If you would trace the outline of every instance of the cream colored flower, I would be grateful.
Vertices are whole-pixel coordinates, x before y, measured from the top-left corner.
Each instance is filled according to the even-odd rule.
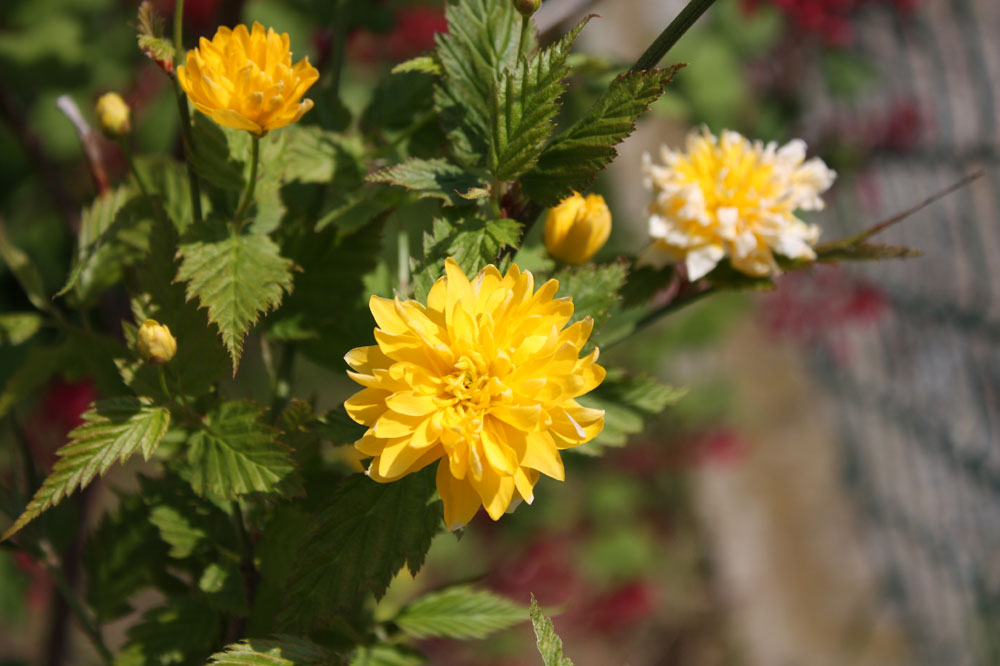
[[[301,99],[305,93],[319,78],[319,72],[304,58],[293,66],[288,33],[278,33],[255,22],[249,32],[242,24],[232,30],[220,26],[211,41],[201,37],[199,47],[187,53],[185,65],[177,68],[178,81],[194,106],[221,125],[235,129],[250,131],[259,136],[297,121],[314,105],[310,99]]]
[[[591,441],[603,429],[603,411],[585,408],[574,399],[599,386],[606,371],[597,364],[598,352],[578,358],[594,326],[590,317],[568,326],[574,307],[568,298],[554,298],[559,282],[550,279],[536,291],[532,274],[511,266],[505,276],[489,265],[470,281],[453,259],[446,260],[446,274],[430,290],[426,306],[414,300],[371,298],[370,307],[376,321],[375,345],[353,349],[344,357],[353,370],[347,374],[365,388],[344,403],[349,417],[369,428],[355,448],[373,458],[367,473],[378,482],[390,482],[437,462],[437,487],[443,502],[446,525],[454,530],[469,522],[482,505],[495,521],[520,500],[533,502],[533,488],[541,473],[562,481],[565,473],[559,451]]]
[[[556,206],[550,209],[547,215],[544,238],[547,250],[555,258],[565,263],[574,264],[581,264],[587,261],[607,242],[611,229],[611,214],[604,200],[600,195],[592,194],[585,197],[575,192],[570,196],[564,199]]]
[[[820,195],[832,185],[836,175],[819,157],[806,160],[806,144],[801,140],[795,139],[780,147],[775,143],[752,142],[735,132],[725,130],[718,139],[706,129],[689,133],[686,152],[674,151],[665,146],[661,150],[662,165],[654,164],[648,154],[644,155],[643,168],[646,186],[652,190],[654,198],[649,207],[649,231],[652,242],[640,258],[640,263],[659,267],[684,261],[690,281],[708,274],[726,256],[735,269],[753,276],[777,275],[780,271],[774,253],[793,259],[815,259],[813,247],[820,233],[819,227],[804,222],[795,215],[797,210],[820,210],[826,205]]]

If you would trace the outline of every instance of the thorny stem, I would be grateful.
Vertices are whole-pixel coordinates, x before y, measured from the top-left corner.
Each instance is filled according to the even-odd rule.
[[[202,221],[200,183],[192,165],[192,158],[194,142],[191,127],[191,119],[186,96],[180,86],[177,79],[174,75],[172,81],[177,102],[188,175],[194,222],[199,225]],[[183,52],[183,18],[184,0],[175,0],[173,32],[173,38],[175,50],[175,62],[179,61]]]
[[[715,0],[690,0],[686,6],[639,58],[629,71],[640,71],[654,68],[677,42],[708,8],[714,4]]]
[[[259,152],[260,136],[252,133],[251,172],[234,219],[234,231],[238,232],[242,229],[243,223],[243,219],[248,211],[252,201],[256,185],[259,161]]]

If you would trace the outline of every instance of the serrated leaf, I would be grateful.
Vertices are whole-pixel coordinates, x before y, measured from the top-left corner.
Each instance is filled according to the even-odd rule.
[[[427,663],[427,658],[420,652],[402,645],[378,644],[372,646],[360,647],[356,650],[349,666],[421,666]]]
[[[435,489],[433,471],[424,470],[388,484],[379,484],[360,474],[346,478],[325,505],[312,519],[311,528],[298,553],[292,573],[285,587],[285,600],[282,615],[284,624],[310,628],[327,617],[339,613],[356,611],[369,593],[381,598],[395,574],[405,566],[414,574],[420,569],[432,539],[440,527],[442,514],[439,501],[430,502]]]
[[[598,455],[604,447],[619,447],[625,445],[629,436],[642,431],[646,420],[659,414],[686,395],[686,390],[670,387],[647,375],[629,376],[621,369],[609,368],[605,379],[600,386],[578,399],[585,407],[605,410],[605,427],[593,441],[572,450],[580,453]]]
[[[75,288],[77,296],[85,303],[91,302],[106,289],[112,286],[121,279],[125,268],[141,260],[148,250],[148,239],[151,221],[151,213],[146,202],[137,198],[135,191],[129,186],[122,186],[100,196],[82,212],[75,265],[66,283],[55,296],[61,296]]]
[[[189,483],[173,472],[155,478],[140,476],[141,495],[148,509],[148,523],[156,529],[160,540],[169,546],[168,557],[175,559],[198,557],[215,549],[222,551],[233,551],[239,547],[239,536],[234,527],[233,520],[212,501],[195,495]]]
[[[276,492],[292,495],[297,488],[296,468],[290,456],[290,450],[277,439],[277,431],[262,423],[263,408],[247,401],[230,401],[222,404],[206,416],[203,428],[192,435],[189,441],[187,459],[191,466],[190,481],[193,490],[199,495],[211,494],[228,499],[255,492]]]
[[[339,135],[316,126],[294,125],[283,130],[283,147],[278,158],[283,166],[282,174],[284,181],[297,181],[305,183],[330,183],[340,171],[358,172],[360,168],[356,152],[357,148],[350,145]]]
[[[433,109],[433,89],[435,77],[428,73],[415,70],[395,71],[380,82],[375,89],[370,102],[362,114],[359,125],[366,136],[372,136],[391,130],[403,130],[412,126]]]
[[[212,655],[208,664],[218,666],[332,666],[341,662],[335,655],[325,648],[306,639],[292,636],[279,635],[271,639],[246,639],[238,643],[230,645],[222,652]]]
[[[424,258],[414,271],[413,278],[416,298],[424,299],[436,279],[442,275],[444,260],[451,256],[470,277],[487,265],[496,262],[501,249],[510,246],[516,246],[520,239],[521,224],[511,219],[487,220],[475,215],[463,218],[460,211],[445,217],[434,220],[431,232],[424,235]]]
[[[592,317],[594,321],[594,333],[598,332],[608,318],[611,309],[620,299],[619,292],[625,283],[628,273],[627,263],[622,262],[604,265],[587,265],[575,267],[567,267],[553,276],[559,283],[558,295],[571,297],[575,306],[571,324],[588,316]]]
[[[457,586],[428,594],[404,607],[393,621],[408,634],[416,638],[444,637],[458,639],[480,639],[528,619],[527,609],[489,591],[474,589],[468,586]]]
[[[151,508],[148,521],[159,531],[159,537],[170,546],[169,556],[173,558],[180,559],[190,556],[198,545],[208,536],[206,532],[202,527],[195,524],[177,508],[169,505],[158,505]]]
[[[435,159],[427,160],[414,158],[370,174],[366,179],[370,182],[390,184],[406,188],[417,193],[420,198],[430,197],[438,198],[452,205],[467,204],[468,200],[459,193],[484,186],[483,178],[462,168],[449,163],[443,159]]]
[[[198,588],[210,606],[225,614],[246,617],[249,611],[244,581],[239,562],[232,558],[226,558],[219,562],[213,562],[206,566],[198,580]]]
[[[409,72],[420,72],[435,75],[440,75],[443,71],[440,65],[430,56],[425,55],[416,57],[398,64],[391,70],[391,74],[397,74]]]
[[[292,290],[291,261],[281,256],[278,246],[267,236],[251,234],[193,241],[181,244],[179,251],[182,261],[177,274],[177,280],[188,282],[186,293],[189,300],[196,297],[203,308],[207,308],[209,320],[219,328],[223,342],[229,350],[235,375],[242,352],[243,339],[262,314],[278,307],[284,295]]]
[[[81,416],[84,423],[69,433],[70,442],[57,451],[59,459],[20,517],[3,535],[0,541],[7,539],[48,508],[58,503],[76,489],[86,487],[98,474],[103,476],[115,461],[123,462],[139,450],[147,461],[168,429],[171,416],[166,409],[148,405],[134,398],[115,398],[97,402]]]
[[[535,597],[532,594],[530,604],[530,616],[536,636],[538,651],[542,657],[544,666],[573,666],[573,662],[563,654],[563,646],[561,638],[557,635],[551,620],[543,615]]]
[[[82,560],[86,571],[86,601],[102,623],[133,612],[128,600],[142,590],[153,585],[166,566],[166,547],[158,537],[157,531],[147,520],[147,510],[139,494],[122,496],[117,510],[105,514],[96,528],[91,530],[84,547]]]
[[[336,445],[352,445],[364,435],[366,427],[357,423],[346,414],[341,406],[324,415],[313,427],[320,436]]]
[[[672,68],[630,72],[617,77],[584,116],[575,124],[557,136],[543,151],[534,168],[522,177],[521,182],[525,192],[532,201],[543,206],[553,206],[574,190],[585,190],[593,181],[598,173],[618,155],[615,146],[631,134],[635,128],[635,122],[651,103],[657,99],[678,68]]]
[[[140,622],[129,629],[127,643],[114,662],[114,666],[168,666],[197,663],[202,663],[208,657],[220,634],[221,616],[203,602],[195,599],[172,599],[165,605],[159,606],[145,613]]]
[[[471,0],[448,3],[445,11],[448,27],[447,33],[438,33],[436,54],[444,73],[434,91],[435,107],[450,141],[452,151],[463,164],[479,164],[488,151],[490,126],[489,107],[495,78],[506,68],[515,67],[519,53],[528,53],[535,47],[534,27],[522,32],[520,15],[509,0]]]
[[[0,314],[0,345],[19,345],[28,340],[41,328],[43,321],[41,316],[32,312],[12,312]]]
[[[489,115],[491,126],[491,137],[488,156],[488,166],[497,181],[513,180],[534,165],[554,127],[552,122],[559,110],[558,99],[564,91],[563,80],[569,72],[566,62],[567,55],[578,34],[589,20],[589,15],[563,38],[553,45],[529,57],[522,57],[515,67],[505,70],[499,75],[490,100]]]

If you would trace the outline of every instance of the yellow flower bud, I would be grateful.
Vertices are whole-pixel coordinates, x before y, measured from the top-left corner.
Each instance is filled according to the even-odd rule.
[[[137,345],[139,353],[151,364],[158,365],[170,361],[177,352],[177,343],[167,326],[163,325],[152,319],[146,319],[138,330]]]
[[[96,110],[102,131],[108,136],[112,138],[124,136],[131,132],[131,125],[130,108],[123,98],[117,93],[109,92],[99,98],[96,105]]]
[[[585,198],[575,191],[571,196],[566,198],[557,206],[550,209],[546,219],[545,238],[546,247],[551,255],[558,260],[570,264],[581,264],[590,259],[607,241],[611,228],[611,214],[602,196],[593,194],[589,195]]]

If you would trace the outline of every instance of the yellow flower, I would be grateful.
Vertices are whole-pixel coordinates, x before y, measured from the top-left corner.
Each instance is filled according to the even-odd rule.
[[[102,131],[108,136],[113,138],[129,134],[131,130],[130,107],[118,93],[110,92],[101,96],[96,103],[96,111]]]
[[[663,165],[653,164],[648,154],[644,156],[645,185],[653,190],[654,198],[649,207],[649,232],[653,243],[640,258],[640,262],[658,267],[682,261],[686,264],[688,278],[693,281],[707,274],[727,255],[734,269],[755,276],[777,275],[780,271],[773,252],[795,259],[815,259],[813,247],[819,236],[819,227],[804,222],[796,216],[796,210],[820,210],[825,205],[820,195],[832,185],[836,175],[819,157],[805,161],[806,144],[798,138],[779,148],[776,143],[751,142],[736,132],[726,131],[718,139],[706,129],[688,135],[686,152],[673,151],[664,145],[661,150]]]
[[[551,255],[564,263],[579,264],[586,262],[607,242],[611,228],[611,214],[602,196],[593,194],[583,197],[575,191],[571,196],[562,200],[558,206],[550,209],[546,219],[545,236],[546,247]]]
[[[146,319],[139,328],[137,336],[137,347],[140,354],[151,364],[158,365],[170,361],[177,352],[177,343],[167,326],[163,325],[152,319]]]
[[[301,98],[320,76],[305,57],[293,66],[288,33],[279,34],[255,22],[250,32],[241,24],[233,30],[220,26],[211,41],[201,38],[199,47],[187,53],[185,66],[177,67],[177,80],[195,107],[223,126],[252,132],[259,136],[297,121],[313,106],[313,101]]]
[[[599,385],[605,375],[596,350],[582,359],[578,357],[594,326],[590,317],[566,327],[574,309],[570,299],[554,297],[559,284],[552,279],[535,291],[533,276],[513,265],[503,277],[494,266],[488,266],[470,281],[455,261],[447,259],[445,273],[429,292],[426,306],[414,300],[371,298],[370,307],[376,322],[376,345],[354,349],[346,355],[350,377],[365,387],[344,404],[352,419],[370,428],[354,446],[372,459],[367,473],[378,482],[393,481],[437,461],[437,488],[443,501],[446,525],[454,530],[468,523],[482,505],[494,521],[520,500],[532,503],[534,486],[540,473],[563,481],[564,471],[559,451],[591,441],[603,428],[603,411],[583,407],[575,399]]]

